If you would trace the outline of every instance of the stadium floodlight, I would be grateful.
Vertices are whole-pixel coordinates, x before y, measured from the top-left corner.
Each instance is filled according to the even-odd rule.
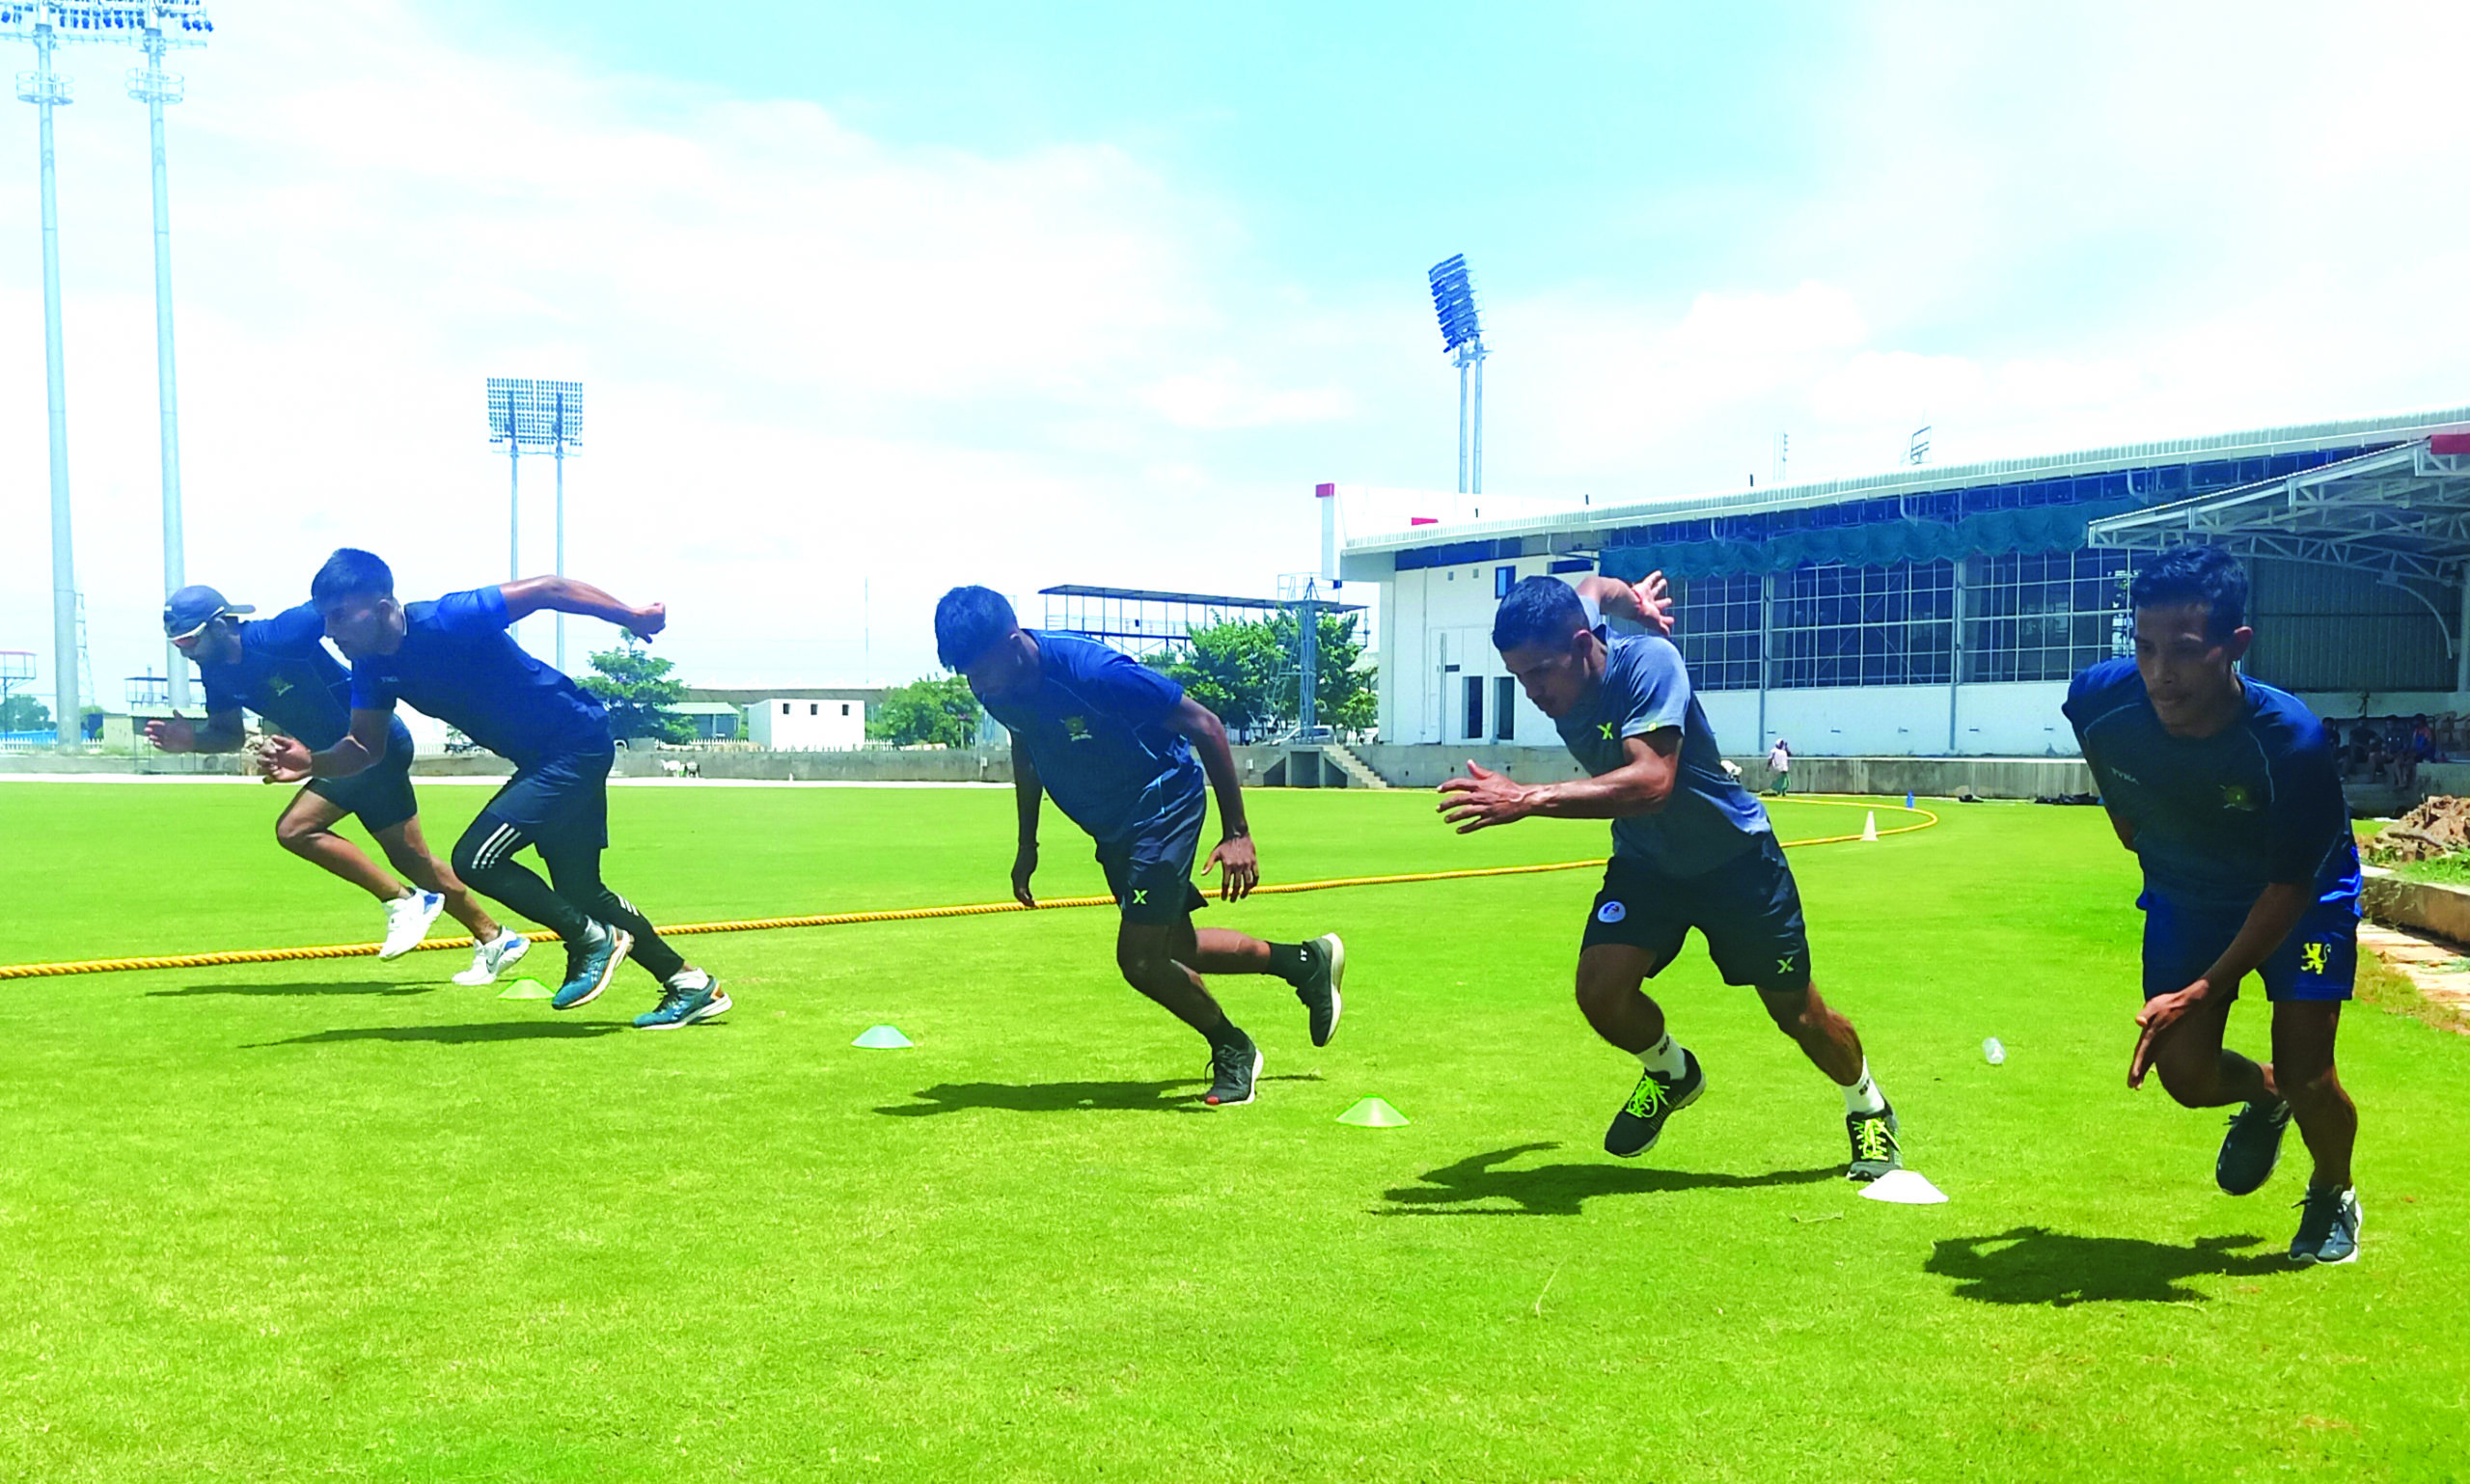
[[[1482,363],[1488,353],[1482,342],[1476,299],[1464,256],[1456,254],[1428,270],[1428,282],[1444,346],[1461,372],[1458,490],[1461,494],[1482,492]]]
[[[581,449],[583,426],[583,390],[580,382],[523,378],[487,378],[490,446],[505,448],[509,457],[509,580],[520,580],[519,536],[519,459],[525,450],[552,453],[556,466],[555,573],[564,575],[565,539],[563,463],[569,452]],[[565,615],[559,614],[556,620],[556,665],[562,671],[566,670]]]

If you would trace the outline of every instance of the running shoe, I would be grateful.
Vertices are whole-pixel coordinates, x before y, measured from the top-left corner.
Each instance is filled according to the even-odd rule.
[[[2262,1102],[2249,1102],[2231,1117],[2216,1161],[2215,1177],[2219,1189],[2232,1195],[2246,1195],[2264,1186],[2276,1167],[2292,1113],[2287,1102],[2276,1098]]]
[[[445,903],[439,893],[414,892],[386,903],[386,935],[376,956],[381,960],[392,960],[411,951],[421,944]]]
[[[717,978],[700,973],[699,985],[679,985],[673,981],[665,985],[661,999],[655,1009],[636,1017],[633,1024],[638,1029],[658,1031],[682,1028],[716,1017],[732,1007],[732,1000],[719,988]]]
[[[1342,1013],[1341,988],[1345,965],[1345,947],[1337,934],[1331,933],[1302,945],[1312,964],[1304,981],[1294,988],[1298,999],[1307,1009],[1311,1044],[1317,1048],[1330,1044]]]
[[[495,939],[475,946],[473,961],[467,970],[453,976],[452,983],[469,987],[484,986],[493,982],[501,972],[518,961],[529,951],[530,939],[509,930],[502,930]]]
[[[1680,1077],[1668,1080],[1646,1071],[1609,1126],[1604,1140],[1606,1153],[1622,1158],[1633,1158],[1655,1147],[1668,1116],[1697,1100],[1704,1090],[1706,1081],[1695,1054],[1684,1049],[1685,1066]]]
[[[567,979],[552,998],[552,1007],[559,1010],[574,1009],[592,1001],[607,988],[616,972],[630,953],[633,944],[631,934],[623,929],[592,923],[593,936],[581,943],[568,945]]]
[[[2353,1188],[2322,1188],[2311,1186],[2297,1205],[2302,1212],[2301,1222],[2290,1249],[2290,1258],[2298,1263],[2308,1265],[2348,1263],[2356,1258],[2362,1223],[2362,1212]]]
[[[1852,1181],[1867,1183],[1902,1168],[1897,1118],[1889,1105],[1877,1113],[1847,1113],[1846,1121],[1852,1151],[1846,1176]]]
[[[1212,1047],[1213,1082],[1203,1100],[1211,1107],[1243,1106],[1254,1100],[1255,1089],[1265,1059],[1255,1044],[1238,1031],[1236,1041]]]

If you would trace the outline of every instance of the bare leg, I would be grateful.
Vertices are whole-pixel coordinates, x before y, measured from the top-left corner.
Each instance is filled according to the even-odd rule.
[[[1848,1019],[1825,1003],[1813,983],[1793,991],[1759,990],[1762,1003],[1778,1029],[1794,1040],[1808,1059],[1841,1087],[1851,1087],[1859,1082],[1865,1061],[1861,1041]]]
[[[1270,944],[1228,929],[1201,929],[1194,932],[1196,947],[1193,967],[1202,974],[1263,975],[1272,973]]]
[[[2351,1184],[2351,1158],[2357,1131],[2357,1114],[2354,1105],[2339,1080],[2333,1057],[2342,1003],[2335,1002],[2285,1001],[2272,1004],[2272,1080],[2290,1107],[2316,1166],[2311,1185],[2336,1188]]]
[[[445,863],[434,856],[425,841],[417,814],[399,824],[374,834],[393,866],[421,889],[441,893],[446,911],[472,933],[476,943],[487,943],[498,937],[502,928]]]
[[[1581,949],[1577,976],[1577,1002],[1591,1026],[1605,1041],[1634,1056],[1656,1046],[1665,1035],[1665,1018],[1659,1004],[1641,991],[1643,982],[1660,964],[1643,948],[1618,944],[1601,944]]]
[[[285,849],[363,889],[384,904],[403,896],[408,888],[370,859],[355,843],[332,832],[346,811],[304,787],[277,821],[276,837]]]
[[[1228,1031],[1229,1019],[1189,964],[1199,956],[1194,931],[1188,916],[1173,924],[1121,922],[1119,929],[1116,959],[1123,977],[1135,988],[1163,1006],[1194,1031],[1215,1041]]]
[[[2225,998],[2201,1009],[2174,1028],[2155,1055],[2154,1064],[2166,1090],[2182,1106],[2193,1108],[2215,1107],[2267,1100],[2276,1096],[2269,1068],[2223,1046],[2227,1016],[2234,1002]]]

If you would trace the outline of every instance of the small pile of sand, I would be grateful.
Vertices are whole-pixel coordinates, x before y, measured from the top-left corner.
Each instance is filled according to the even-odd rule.
[[[2391,864],[2416,862],[2470,851],[2470,799],[2453,796],[2431,796],[2374,838],[2372,851],[2380,862]]]

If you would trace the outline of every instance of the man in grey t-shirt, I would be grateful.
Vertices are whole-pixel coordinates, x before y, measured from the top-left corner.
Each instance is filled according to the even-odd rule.
[[[1895,1115],[1870,1075],[1859,1038],[1850,1022],[1825,1003],[1813,985],[1798,887],[1762,805],[1724,771],[1715,736],[1689,684],[1680,651],[1660,632],[1615,637],[1601,622],[1606,612],[1662,630],[1670,627],[1659,573],[1640,591],[1615,579],[1589,576],[1575,589],[1553,577],[1532,577],[1517,585],[1496,611],[1493,639],[1507,667],[1591,777],[1558,784],[1523,785],[1469,763],[1470,776],[1442,783],[1442,816],[1465,833],[1532,815],[1611,819],[1614,850],[1582,939],[1577,980],[1578,1005],[1600,1036],[1640,1059],[1643,1074],[1606,1134],[1606,1152],[1629,1158],[1654,1147],[1668,1117],[1703,1093],[1706,1079],[1697,1059],[1669,1036],[1663,1011],[1640,987],[1674,959],[1691,927],[1700,931],[1726,983],[1754,986],[1772,1020],[1845,1094],[1852,1180],[1873,1180],[1901,1166]]]

